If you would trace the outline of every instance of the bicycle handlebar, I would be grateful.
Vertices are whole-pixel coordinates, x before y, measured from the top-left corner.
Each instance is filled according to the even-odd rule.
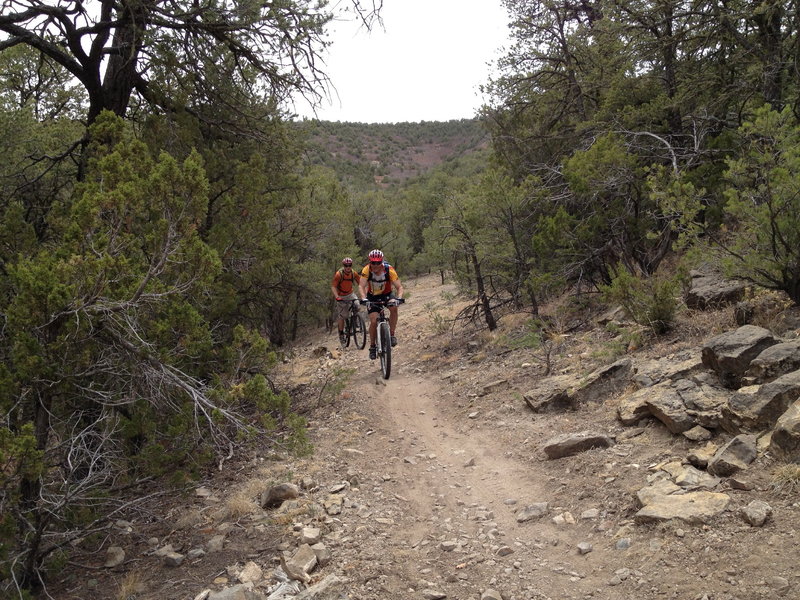
[[[383,306],[396,306],[405,303],[405,298],[392,298],[385,300],[377,300],[379,301],[364,299],[359,299],[359,302],[363,305],[370,306],[368,305]]]

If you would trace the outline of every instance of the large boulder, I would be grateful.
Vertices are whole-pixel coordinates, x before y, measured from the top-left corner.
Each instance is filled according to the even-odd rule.
[[[754,358],[745,374],[744,380],[747,385],[768,382],[784,374],[800,369],[800,338],[789,341],[781,342],[767,348]]]
[[[632,371],[632,361],[628,358],[623,358],[609,365],[605,365],[597,369],[584,378],[571,394],[574,403],[578,405],[585,402],[602,401],[611,395],[618,393],[628,385],[630,375]]]
[[[759,386],[750,386],[742,388],[732,395],[727,404],[721,411],[721,425],[723,429],[732,433],[739,433],[745,431],[760,431],[770,429],[775,425],[779,417],[785,413],[791,404],[800,398],[800,369],[781,376],[773,381]]]
[[[674,382],[668,380],[649,387],[643,388],[620,400],[617,412],[619,420],[626,425],[632,425],[649,416],[653,416],[664,424],[671,433],[680,434],[688,431],[699,425],[707,429],[717,429],[721,418],[721,409],[727,401],[730,392],[708,384],[687,379],[680,379]]]
[[[271,486],[261,494],[261,504],[262,508],[274,508],[280,506],[284,501],[299,498],[300,489],[294,484],[286,482]]]
[[[636,425],[643,419],[652,416],[648,402],[649,399],[655,395],[662,393],[668,393],[671,389],[671,384],[668,382],[640,389],[620,399],[617,409],[617,414],[620,421],[625,425]]]
[[[618,393],[628,385],[632,369],[632,361],[628,358],[623,358],[611,364],[600,367],[582,379],[576,386],[575,378],[571,376],[562,376],[551,378],[546,387],[540,386],[523,394],[523,399],[532,411],[538,413],[551,411],[556,412],[563,412],[567,410],[577,410],[582,403],[605,400],[608,396]]]
[[[741,380],[753,360],[769,347],[779,342],[770,331],[764,328],[752,325],[745,325],[735,330],[726,332],[711,339],[702,348],[702,362],[708,368],[716,372],[722,384],[726,387],[737,390],[741,385]]]
[[[647,405],[651,414],[664,424],[671,433],[678,434],[693,428],[697,424],[695,420],[687,411],[683,399],[678,391],[672,384],[668,386],[659,386],[655,389],[649,388],[655,392],[647,401]]]
[[[668,380],[674,381],[680,379],[689,378],[705,370],[699,350],[692,350],[673,355],[663,356],[656,359],[642,361],[636,363],[635,374],[631,378],[636,387],[647,387]]]
[[[528,407],[535,413],[554,412],[564,412],[570,410],[577,410],[578,406],[571,394],[575,381],[573,376],[556,376],[545,379],[540,385],[523,394],[523,398]]]
[[[698,491],[679,494],[657,495],[648,498],[648,503],[633,517],[636,523],[649,523],[669,521],[676,519],[692,524],[699,524],[706,523],[726,510],[731,498],[726,494],[704,491]]]
[[[769,448],[770,453],[777,458],[783,460],[796,463],[800,462],[800,401],[795,401],[778,420],[772,433]]]
[[[555,459],[570,456],[595,448],[608,448],[614,444],[614,440],[609,436],[605,434],[585,431],[585,432],[563,434],[550,439],[544,444],[543,451],[549,459]]]
[[[742,434],[734,438],[718,450],[708,464],[707,471],[713,475],[721,477],[727,477],[735,474],[747,468],[757,456],[756,443],[756,437],[752,435],[746,435]]]
[[[693,278],[688,292],[685,299],[686,305],[690,308],[702,310],[718,307],[738,302],[743,299],[747,287],[743,282],[727,280],[715,275],[702,275]]]

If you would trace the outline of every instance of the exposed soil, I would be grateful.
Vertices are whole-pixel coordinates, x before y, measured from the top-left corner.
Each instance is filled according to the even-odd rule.
[[[313,331],[279,372],[279,380],[303,395],[316,452],[312,458],[277,460],[266,450],[239,464],[226,464],[220,473],[202,484],[214,495],[164,499],[152,504],[152,514],[132,518],[132,535],[110,534],[106,545],[126,543],[128,561],[113,569],[75,570],[55,598],[192,599],[204,589],[219,590],[236,582],[236,572],[249,560],[265,571],[259,587],[266,597],[280,551],[296,549],[299,524],[320,526],[332,561],[312,574],[315,582],[332,573],[348,578],[348,600],[445,598],[459,600],[479,600],[488,589],[498,590],[504,600],[665,598],[725,600],[800,596],[798,528],[800,508],[795,494],[778,493],[770,483],[774,466],[763,456],[741,477],[752,490],[721,489],[732,497],[728,511],[710,522],[694,526],[676,520],[658,525],[635,525],[636,492],[647,485],[656,464],[683,459],[698,444],[670,433],[657,421],[648,421],[635,437],[615,419],[614,397],[559,414],[532,414],[521,394],[544,382],[546,358],[540,350],[521,347],[512,351],[498,340],[514,328],[515,317],[503,318],[501,331],[491,335],[470,328],[438,333],[434,329],[464,305],[453,300],[454,289],[432,277],[405,282],[408,301],[401,309],[393,373],[388,382],[381,379],[377,361],[369,361],[365,350],[339,349],[334,334]],[[606,331],[564,334],[550,365],[557,374],[583,375],[610,359],[601,351],[613,341]],[[303,485],[302,506],[321,505],[335,485],[347,482],[342,513],[334,516],[303,509],[288,513],[260,510],[256,498],[269,484],[288,480]],[[686,319],[673,336],[632,353],[634,359],[700,348],[704,338],[732,325],[725,312]],[[561,432],[599,431],[618,436],[616,445],[557,460],[547,460],[541,450],[543,442]],[[186,561],[179,567],[164,567],[151,551],[169,542],[181,553],[204,545],[220,532],[226,535],[224,550]],[[738,509],[756,499],[767,501],[774,515],[763,527],[750,527],[738,514]],[[548,513],[539,519],[517,522],[518,510],[538,502],[548,502]],[[105,547],[99,547],[93,564],[103,565]],[[146,543],[155,535],[158,546]]]

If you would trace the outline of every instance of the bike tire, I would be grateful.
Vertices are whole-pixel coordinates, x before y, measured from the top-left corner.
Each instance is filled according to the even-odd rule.
[[[378,334],[380,337],[380,358],[382,375],[384,379],[389,379],[391,372],[392,360],[391,353],[392,349],[391,344],[391,339],[389,325],[386,321],[379,324]]]
[[[345,323],[344,331],[345,335],[345,340],[343,344],[343,348],[349,347],[351,338],[353,334],[349,318]]]
[[[350,320],[351,322],[350,327],[353,333],[353,338],[355,346],[359,349],[364,349],[366,342],[366,327],[364,317],[359,313],[352,316]]]

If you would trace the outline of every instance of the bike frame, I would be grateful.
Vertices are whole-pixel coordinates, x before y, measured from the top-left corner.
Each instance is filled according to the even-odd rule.
[[[352,316],[358,315],[360,312],[360,304],[358,300],[357,299],[351,301],[351,307],[350,305],[349,315]]]
[[[349,346],[352,340],[354,344],[358,349],[363,349],[365,345],[366,335],[366,325],[360,310],[360,304],[358,300],[352,300],[346,317],[344,330],[346,335],[346,342],[343,346]]]
[[[390,375],[392,360],[391,334],[388,316],[386,312],[390,302],[394,302],[396,306],[399,302],[395,299],[377,302],[366,300],[367,308],[371,306],[377,306],[379,309],[377,313],[377,319],[376,343],[377,353],[380,360],[382,374],[384,379],[388,379]]]
[[[387,316],[385,306],[378,312],[377,323],[376,341],[379,355],[384,351],[383,344],[384,341],[381,333],[382,328],[387,334],[390,337],[389,321]]]

